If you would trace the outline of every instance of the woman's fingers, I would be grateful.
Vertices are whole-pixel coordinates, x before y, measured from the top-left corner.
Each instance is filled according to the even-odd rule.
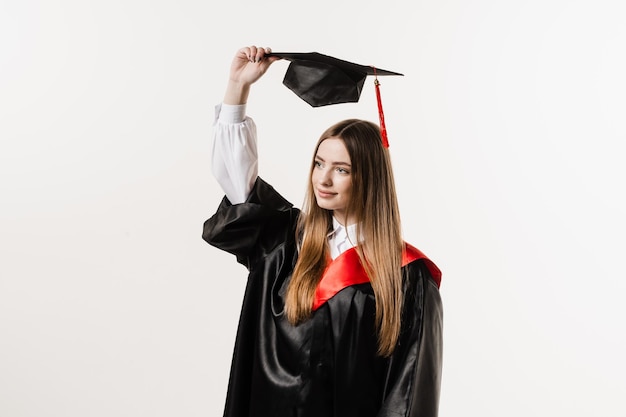
[[[247,57],[249,62],[256,63],[260,62],[264,57],[267,54],[271,52],[271,48],[267,47],[259,47],[252,45],[254,46],[245,47],[239,50]]]
[[[248,46],[239,49],[231,65],[230,76],[230,80],[236,82],[250,85],[258,80],[267,70],[270,65],[280,57],[266,57],[266,54],[271,53],[271,48],[267,47]]]

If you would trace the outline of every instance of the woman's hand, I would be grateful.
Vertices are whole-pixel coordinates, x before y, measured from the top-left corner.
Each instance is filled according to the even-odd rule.
[[[272,63],[281,58],[275,57],[266,57],[265,55],[271,52],[271,48],[265,48],[252,46],[239,49],[234,58],[231,65],[229,81],[224,101],[227,104],[245,104],[249,93],[250,86],[260,78],[267,70]]]
[[[266,71],[273,61],[279,58],[273,57],[266,58],[265,54],[271,52],[271,48],[266,48],[251,46],[242,48],[238,51],[233,60],[231,65],[230,76],[231,81],[250,85],[258,80]]]

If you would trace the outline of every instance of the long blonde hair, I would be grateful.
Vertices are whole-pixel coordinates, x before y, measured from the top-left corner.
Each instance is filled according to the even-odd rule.
[[[392,169],[388,149],[382,146],[380,130],[376,124],[364,120],[350,119],[334,124],[322,134],[316,145],[310,170],[308,187],[297,230],[301,240],[299,257],[287,290],[286,301],[286,314],[289,321],[294,325],[310,318],[315,291],[325,269],[329,255],[327,237],[332,225],[332,212],[321,208],[317,205],[311,179],[316,153],[322,141],[331,137],[342,139],[350,156],[351,166],[352,192],[346,216],[357,220],[357,235],[361,240],[356,248],[362,264],[369,277],[376,298],[376,325],[378,332],[378,355],[388,356],[393,352],[399,336],[403,296],[401,267],[403,244],[398,206]]]

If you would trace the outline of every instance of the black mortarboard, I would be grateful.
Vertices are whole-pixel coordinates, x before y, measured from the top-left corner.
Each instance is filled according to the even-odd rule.
[[[358,102],[367,75],[393,75],[402,76],[403,74],[377,68],[372,66],[360,65],[315,52],[303,53],[273,52],[265,55],[278,57],[291,61],[282,83],[311,106],[316,107],[342,103]],[[376,77],[375,82],[382,138],[384,146],[388,148],[388,143],[378,81]]]
[[[295,53],[273,52],[265,56],[275,56],[291,61],[282,83],[307,103],[314,107],[343,103],[358,102],[367,75],[397,75],[402,76],[402,74],[368,66],[353,63],[315,52],[305,53]]]

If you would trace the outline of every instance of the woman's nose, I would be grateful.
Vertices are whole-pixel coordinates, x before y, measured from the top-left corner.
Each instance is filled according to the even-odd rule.
[[[332,184],[332,180],[330,170],[323,169],[321,173],[320,171],[319,182],[321,184],[327,186]]]

